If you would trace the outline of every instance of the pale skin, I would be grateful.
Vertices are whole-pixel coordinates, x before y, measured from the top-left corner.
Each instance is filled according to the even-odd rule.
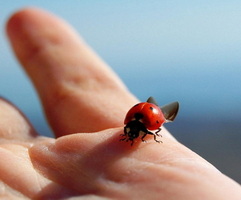
[[[37,9],[29,8],[15,13],[9,20],[7,24],[7,33],[16,56],[33,83],[39,95],[47,118],[57,139],[40,136],[18,110],[4,99],[0,99],[0,175],[1,179],[0,192],[0,198],[11,199],[25,198],[34,199],[56,199],[60,198],[69,199],[152,199],[181,200],[198,199],[203,200],[226,199],[241,199],[241,186],[224,175],[208,162],[175,140],[168,131],[163,128],[161,132],[163,143],[156,143],[151,135],[146,137],[147,143],[143,143],[139,138],[132,146],[128,142],[120,141],[120,134],[123,134],[123,122],[126,112],[138,101],[126,88],[113,72],[79,37],[65,22],[46,12]]]

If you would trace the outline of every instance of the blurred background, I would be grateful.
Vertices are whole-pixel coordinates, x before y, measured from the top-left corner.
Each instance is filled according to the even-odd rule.
[[[45,1],[37,0],[13,1],[1,1],[0,9],[0,95],[8,99],[18,106],[25,113],[36,128],[42,135],[51,136],[52,134],[45,120],[36,94],[27,77],[21,69],[10,48],[5,33],[5,24],[9,16],[15,11],[26,6],[34,6],[43,8],[63,18],[71,24],[92,47],[116,72],[128,87],[141,101],[145,101],[149,96],[154,96],[160,105],[178,100],[181,105],[180,112],[174,123],[165,125],[178,140],[209,161],[224,173],[241,183],[241,109],[240,105],[241,99],[241,13],[241,1],[235,0],[199,0],[195,1],[187,0],[182,1],[174,0],[165,1],[153,0],[114,1],[108,0],[99,1],[95,0],[68,1],[60,0]]]

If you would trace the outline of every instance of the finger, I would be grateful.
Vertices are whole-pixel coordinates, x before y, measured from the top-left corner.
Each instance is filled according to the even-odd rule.
[[[119,79],[111,70],[83,41],[79,39],[76,33],[64,22],[52,15],[43,11],[35,9],[25,9],[12,16],[8,23],[7,30],[14,50],[17,56],[35,85],[43,104],[43,106],[50,124],[57,136],[63,135],[76,132],[89,132],[96,131],[111,127],[123,126],[123,119],[128,109],[136,103],[137,101],[127,90]]]
[[[158,197],[158,199],[192,199],[194,196],[201,197],[196,199],[228,199],[231,195],[241,197],[241,191],[239,185],[222,174],[212,165],[190,150],[177,142],[164,136],[163,140],[163,144],[159,144],[154,141],[148,141],[148,143],[137,143],[131,147],[128,143],[119,141],[120,129],[110,129],[98,133],[88,134],[75,134],[68,136],[62,137],[51,143],[41,143],[31,147],[29,151],[33,164],[38,170],[51,180],[82,195],[95,195],[112,199],[153,199],[153,197]]]
[[[17,140],[26,140],[31,139],[37,135],[36,131],[33,128],[28,121],[19,110],[10,103],[8,102],[2,98],[0,98],[0,139]]]

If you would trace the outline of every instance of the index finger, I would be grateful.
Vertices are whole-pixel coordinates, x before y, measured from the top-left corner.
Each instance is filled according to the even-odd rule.
[[[121,126],[123,123],[123,119],[128,109],[137,102],[136,98],[131,95],[116,75],[78,36],[65,22],[50,14],[41,10],[35,9],[25,9],[13,15],[9,21],[7,27],[9,37],[15,53],[35,86],[42,102],[48,120],[56,136],[60,136],[77,132],[91,132],[113,127]]]

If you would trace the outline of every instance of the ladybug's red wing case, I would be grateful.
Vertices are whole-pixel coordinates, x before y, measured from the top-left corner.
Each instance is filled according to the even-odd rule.
[[[132,121],[135,120],[141,121],[145,126],[147,129],[151,130],[155,130],[157,129],[166,121],[164,116],[160,108],[156,105],[152,103],[142,102],[144,103],[141,103],[137,104],[130,109],[127,114],[125,119],[124,124],[127,124]]]
[[[139,103],[135,105],[127,112],[124,122],[124,124],[126,124],[133,120],[134,120],[139,116],[136,116],[137,114],[141,112],[143,107],[145,103],[145,102],[143,103]]]
[[[143,116],[143,122],[145,126],[148,130],[155,130],[159,129],[162,125],[166,121],[164,116],[160,108],[156,105],[152,103],[146,103],[142,110]]]
[[[170,122],[174,121],[174,120],[176,117],[179,110],[179,103],[177,102],[173,102],[171,103],[170,103],[160,107],[163,114],[166,120],[166,122]],[[147,102],[152,103],[158,106],[157,102],[156,101],[153,97],[149,97],[147,100]]]

